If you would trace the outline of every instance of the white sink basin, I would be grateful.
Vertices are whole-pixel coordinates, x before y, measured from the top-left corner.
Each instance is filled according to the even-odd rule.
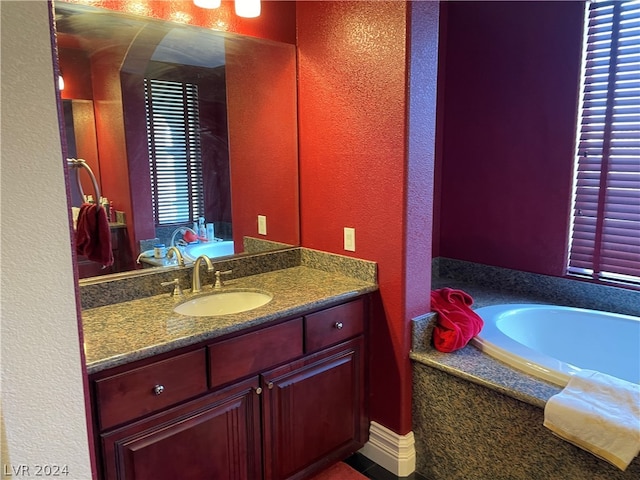
[[[251,291],[230,291],[226,292],[218,292],[196,298],[181,304],[174,308],[174,312],[184,315],[195,316],[208,316],[225,315],[247,311],[257,308],[271,301],[273,297],[266,293]]]
[[[213,258],[230,255],[234,255],[234,245],[233,241],[221,241],[219,242],[207,242],[189,245],[184,248],[182,253],[185,260],[195,261],[199,256],[204,254],[211,258]]]

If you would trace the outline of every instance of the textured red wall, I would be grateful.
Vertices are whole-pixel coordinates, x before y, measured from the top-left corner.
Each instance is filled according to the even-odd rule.
[[[113,68],[113,65],[120,65],[126,53],[126,48],[118,46],[104,49],[94,54],[91,59],[92,88],[94,97],[94,107],[96,119],[96,127],[103,195],[108,197],[114,204],[115,209],[126,212],[130,229],[132,220],[130,193],[127,171],[126,138],[123,120],[123,112],[121,104],[121,88],[119,71]]]
[[[372,396],[371,401],[372,419],[401,434],[411,431],[411,370],[408,356],[410,336],[410,314],[427,312],[430,275],[430,214],[420,216],[428,230],[423,235],[416,232],[413,216],[419,208],[430,209],[422,195],[421,188],[430,196],[429,170],[434,158],[428,158],[429,149],[418,143],[411,144],[407,158],[407,131],[415,119],[407,120],[407,4],[402,2],[299,2],[297,9],[299,59],[299,100],[301,231],[302,246],[378,261],[379,299],[372,324]],[[355,227],[356,253],[343,251],[343,227]],[[414,2],[429,7],[437,12],[437,2]],[[408,252],[423,253],[412,258],[408,266]],[[407,284],[413,281],[415,286],[407,291]],[[425,163],[421,167],[418,160],[422,155]],[[415,134],[419,134],[417,115]],[[409,171],[417,174],[408,179]]]
[[[300,245],[298,214],[299,202],[298,191],[296,71],[295,48],[289,45],[276,48],[272,45],[254,43],[243,48],[242,64],[231,59],[225,67],[227,82],[227,110],[229,133],[229,154],[231,158],[231,180],[233,235],[236,248],[243,245],[243,237],[248,236],[295,245]],[[258,235],[257,215],[264,215],[267,219],[267,236]]]
[[[57,39],[58,43],[58,53],[59,65],[62,75],[65,80],[64,90],[61,91],[61,99],[84,99],[91,100],[93,96],[91,85],[90,61],[86,53],[76,47],[75,43],[67,35],[59,35]],[[64,48],[68,44],[73,45],[69,48]]]
[[[579,84],[583,13],[583,2],[447,2],[446,67],[443,98],[442,150],[439,154],[442,171],[439,245],[434,255],[550,275],[563,275],[564,271],[571,199],[574,141]]]

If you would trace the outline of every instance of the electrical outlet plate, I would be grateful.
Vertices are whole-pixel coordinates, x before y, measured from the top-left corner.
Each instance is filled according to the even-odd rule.
[[[349,251],[355,252],[355,228],[345,227],[344,230],[344,250]]]
[[[263,235],[267,235],[267,229],[266,216],[262,215],[258,215],[258,234]]]

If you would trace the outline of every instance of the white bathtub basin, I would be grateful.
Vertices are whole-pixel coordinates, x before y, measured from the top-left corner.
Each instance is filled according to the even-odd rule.
[[[484,328],[471,342],[482,351],[520,370],[564,387],[571,376],[581,369],[594,370],[634,383],[640,383],[640,318],[607,312],[551,305],[528,304],[482,306],[474,311],[484,320]]]
[[[267,293],[252,291],[231,291],[227,292],[218,292],[196,298],[181,304],[174,308],[174,312],[184,315],[193,316],[210,316],[225,315],[252,310],[266,304],[272,300],[273,296]]]

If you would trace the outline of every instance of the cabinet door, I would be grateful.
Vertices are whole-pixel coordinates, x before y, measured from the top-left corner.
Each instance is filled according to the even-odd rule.
[[[144,420],[102,435],[106,480],[160,480],[167,479],[196,480],[243,479],[253,480],[261,478],[260,423],[260,398],[256,390],[259,380],[255,378]]]
[[[274,370],[263,375],[263,421],[265,468],[265,480],[302,478],[325,465],[359,449],[366,442],[368,433],[368,420],[366,416],[364,374],[363,336]]]

